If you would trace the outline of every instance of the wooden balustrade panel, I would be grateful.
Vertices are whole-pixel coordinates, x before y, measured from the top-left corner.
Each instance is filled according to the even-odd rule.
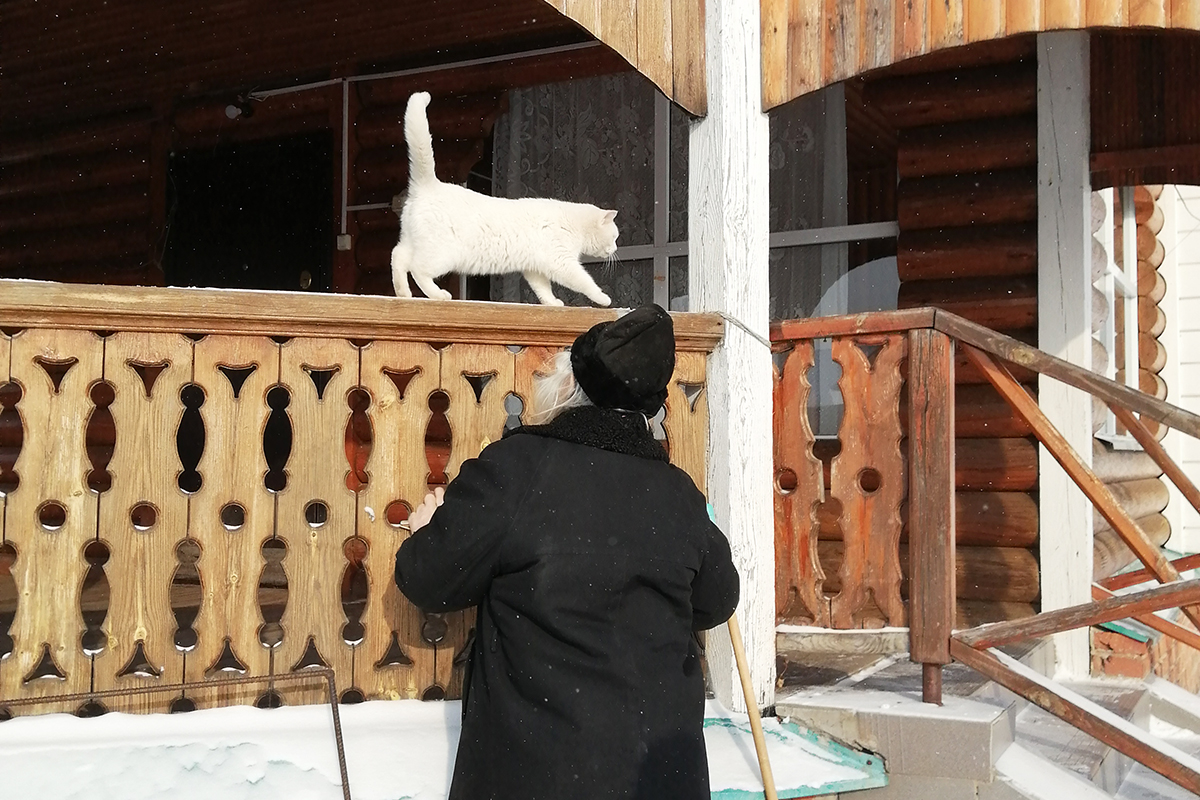
[[[204,425],[204,449],[196,468],[203,480],[199,490],[190,495],[189,537],[198,544],[198,612],[191,626],[196,638],[194,648],[185,653],[185,682],[200,685],[208,678],[225,674],[215,668],[226,653],[246,668],[247,675],[270,675],[270,650],[263,644],[260,630],[265,622],[260,606],[259,585],[267,566],[262,546],[275,535],[275,497],[264,484],[268,469],[262,441],[271,411],[266,395],[279,383],[279,345],[265,337],[210,335],[194,344],[194,382],[204,393],[204,403],[199,409]],[[200,707],[252,704],[266,687],[251,685],[217,689],[189,688],[188,697]],[[274,604],[288,598],[288,588],[269,585],[270,599]],[[305,588],[292,582],[291,602],[304,603]],[[176,589],[189,588],[180,582]]]
[[[19,487],[7,497],[5,541],[16,549],[16,560],[11,569],[19,600],[10,632],[15,652],[0,664],[0,698],[43,697],[88,691],[91,687],[91,661],[82,648],[81,586],[88,569],[82,550],[96,537],[97,499],[85,481],[91,468],[85,446],[85,425],[94,407],[88,389],[103,377],[103,340],[89,331],[25,329],[11,340],[10,378],[22,387],[23,446],[14,468],[21,479]],[[46,703],[22,713],[48,713],[74,710],[80,704]],[[26,680],[39,666],[46,655],[52,663],[47,665],[63,677]],[[54,380],[55,363],[67,371]],[[50,511],[57,509],[66,513],[57,518]]]
[[[663,422],[672,463],[687,472],[699,489],[704,493],[706,484],[707,431],[706,355],[680,351],[677,355],[675,370],[668,387],[668,395],[666,399],[666,414]]]
[[[99,537],[111,551],[105,568],[110,588],[108,611],[104,626],[108,645],[95,656],[94,679],[96,691],[180,682],[183,678],[182,653],[174,647],[174,621],[170,601],[170,585],[176,567],[175,546],[188,535],[188,499],[178,486],[180,463],[175,446],[175,431],[182,409],[179,392],[192,378],[192,341],[179,334],[115,333],[106,340],[104,351],[104,380],[114,388],[110,409],[116,433],[112,457],[107,467],[112,486],[99,497]],[[167,711],[173,698],[163,693],[114,697],[104,703],[111,709],[132,712]]]
[[[288,546],[283,565],[290,586],[303,594],[287,604],[282,618],[283,640],[275,653],[275,671],[293,671],[321,662],[333,668],[342,689],[352,688],[354,648],[342,637],[347,620],[342,608],[342,582],[348,563],[344,545],[355,536],[356,494],[346,485],[350,466],[346,459],[345,432],[352,413],[347,395],[359,382],[359,350],[346,340],[296,338],[280,347],[280,382],[291,393],[287,413],[291,423],[292,445],[287,467],[287,485],[276,496],[276,535]],[[320,703],[324,695],[318,683],[277,688],[287,704]]]
[[[843,368],[838,388],[846,400],[839,435],[841,449],[831,462],[831,496],[841,503],[846,555],[840,570],[841,590],[831,601],[831,616],[834,627],[857,627],[861,624],[878,624],[879,614],[887,625],[906,625],[906,616],[900,593],[901,573],[898,549],[902,527],[899,510],[905,496],[905,465],[900,446],[902,431],[898,412],[902,382],[899,366],[906,353],[905,335],[834,337],[832,348],[833,359]]]
[[[366,566],[369,594],[363,616],[364,640],[355,657],[355,683],[368,699],[420,698],[422,692],[434,683],[434,651],[421,639],[422,615],[396,587],[394,579],[395,554],[408,533],[398,525],[427,493],[430,468],[426,455],[425,438],[432,414],[428,396],[438,389],[440,380],[440,353],[424,343],[374,341],[362,349],[360,384],[373,396],[369,412],[373,431],[372,449],[365,468],[369,479],[358,500],[358,532],[368,543]]]
[[[11,622],[6,615],[14,611],[17,601],[6,550],[4,555],[0,555],[0,636],[8,635]],[[7,530],[6,526],[8,495],[12,490],[7,481],[12,478],[4,473],[8,458],[15,458],[17,445],[3,436],[7,419],[0,417],[0,447],[11,447],[12,451],[0,451],[4,456],[0,463],[0,475],[5,481],[0,487],[0,543],[7,544]],[[0,387],[7,386],[11,380],[10,369],[11,338],[0,330]],[[6,640],[0,640],[0,699],[7,696],[5,678],[6,666],[17,661],[10,650],[12,644]],[[21,405],[6,394],[5,398],[14,413]],[[0,410],[0,415],[6,415],[11,410],[9,405],[4,405]],[[8,657],[3,656],[8,651]],[[16,422],[20,425],[19,417]]]
[[[777,374],[774,395],[774,448],[775,466],[774,499],[776,566],[776,611],[778,619],[821,625],[829,625],[829,605],[821,590],[825,579],[817,552],[818,528],[817,510],[825,498],[823,464],[813,453],[814,438],[808,414],[808,400],[811,389],[807,374],[815,362],[812,340],[797,341]]]
[[[560,347],[523,347],[515,356],[515,377],[514,392],[522,402],[521,424],[532,424],[530,413],[532,409],[534,381],[538,375],[548,374],[552,367],[549,360],[562,349]]]
[[[508,417],[504,406],[505,398],[515,390],[515,354],[503,345],[471,345],[459,343],[451,345],[442,351],[441,372],[441,389],[450,398],[447,413],[452,436],[451,454],[446,469],[446,478],[452,481],[457,475],[463,461],[476,457],[486,444],[500,440]],[[448,627],[443,644],[439,645],[435,663],[437,683],[456,697],[461,691],[462,670],[454,669],[454,656],[460,652],[474,623],[474,610],[444,614]],[[468,378],[491,375],[478,395]]]

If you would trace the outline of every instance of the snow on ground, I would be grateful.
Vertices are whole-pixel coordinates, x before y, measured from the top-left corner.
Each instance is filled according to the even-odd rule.
[[[298,706],[266,710],[249,707],[233,707],[170,715],[131,715],[112,713],[87,720],[64,714],[21,717],[0,724],[0,767],[5,797],[45,800],[152,800],[251,800],[286,797],[290,800],[341,800],[342,791],[329,706]],[[440,800],[446,796],[459,735],[460,703],[402,700],[340,706],[350,787],[355,800]],[[816,789],[857,788],[883,783],[881,767],[841,748],[825,746],[812,735],[769,719],[763,722],[780,797],[796,797],[802,786],[812,795]],[[705,729],[714,798],[761,798],[761,779],[746,717],[731,714],[710,702]]]

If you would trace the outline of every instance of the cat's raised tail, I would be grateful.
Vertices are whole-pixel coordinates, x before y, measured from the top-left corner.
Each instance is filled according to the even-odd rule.
[[[419,92],[411,95],[407,103],[404,121],[405,140],[408,146],[410,188],[437,182],[431,135],[426,112],[432,96],[427,92]]]

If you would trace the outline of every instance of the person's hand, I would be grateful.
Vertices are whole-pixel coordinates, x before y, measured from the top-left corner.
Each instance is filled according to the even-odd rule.
[[[426,525],[430,520],[437,508],[443,504],[444,492],[443,487],[438,487],[432,493],[428,493],[421,504],[410,513],[407,521],[410,531],[415,532]]]

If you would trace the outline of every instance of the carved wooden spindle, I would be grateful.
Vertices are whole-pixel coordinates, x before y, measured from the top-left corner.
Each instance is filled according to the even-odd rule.
[[[901,576],[899,545],[902,525],[899,510],[905,496],[905,465],[900,448],[902,433],[898,411],[902,381],[899,366],[906,353],[906,338],[902,335],[835,337],[832,347],[833,358],[843,369],[838,385],[845,400],[843,418],[839,433],[841,451],[832,459],[831,494],[841,502],[843,512],[844,554],[841,570],[841,592],[831,600],[831,616],[835,627],[857,627],[861,624],[877,625],[881,622],[871,611],[872,602],[883,615],[882,624],[905,625],[906,616],[900,593]]]
[[[219,661],[227,641],[232,652],[252,676],[269,674],[271,652],[261,643],[260,632],[263,623],[258,600],[258,584],[265,567],[261,547],[274,533],[274,497],[263,483],[268,467],[263,448],[263,433],[271,410],[265,397],[278,382],[279,345],[267,338],[210,335],[194,344],[194,382],[204,390],[204,445],[197,469],[205,478],[199,491],[191,496],[190,536],[199,543],[200,609],[193,623],[197,638],[195,649],[185,655],[186,682],[203,684],[206,672]],[[200,708],[220,704],[253,704],[263,688],[256,686],[224,688],[219,698],[215,691],[189,690],[189,695]]]
[[[340,339],[294,339],[281,346],[280,380],[291,392],[291,402],[287,410],[292,423],[293,439],[286,489],[277,495],[277,535],[287,543],[288,555],[285,565],[289,586],[304,592],[304,602],[289,602],[282,618],[283,641],[275,653],[275,671],[280,672],[322,662],[334,668],[341,686],[353,686],[353,650],[342,638],[341,580],[345,565],[343,542],[355,535],[356,494],[347,487],[348,465],[345,458],[345,430],[352,413],[346,397],[359,383],[359,352],[350,342]],[[321,687],[281,685],[278,690],[287,704],[320,702]]]
[[[173,554],[176,543],[187,536],[188,502],[175,481],[180,466],[175,451],[175,425],[180,416],[180,390],[192,377],[192,341],[178,334],[120,333],[108,337],[105,349],[105,376],[115,392],[110,409],[117,434],[108,471],[112,477],[111,488],[100,497],[100,536],[112,549],[106,568],[110,589],[110,607],[105,626],[111,646],[96,657],[94,685],[97,690],[138,687],[163,675],[172,683],[182,677],[182,655],[173,644],[175,623],[170,604],[170,585],[177,562]],[[109,699],[108,708],[131,712],[167,711],[171,698],[165,694],[144,694]]]
[[[15,650],[0,669],[0,698],[37,697],[87,691],[91,681],[90,659],[82,651],[81,584],[88,567],[82,553],[85,545],[96,537],[96,495],[87,489],[86,476],[91,467],[87,457],[83,424],[92,409],[89,386],[103,377],[103,341],[89,331],[27,329],[11,340],[11,379],[24,388],[21,406],[25,425],[22,452],[15,466],[22,484],[6,498],[6,539],[20,555],[13,566],[13,578],[21,597],[10,631]],[[33,673],[46,654],[66,680],[40,679],[25,683],[23,679]],[[51,502],[61,510],[61,518],[40,520],[38,511]],[[37,707],[38,713],[75,710],[72,705],[51,703]],[[69,364],[56,380],[44,365]]]
[[[818,532],[817,509],[825,496],[823,465],[813,453],[814,437],[808,415],[808,400],[811,388],[807,376],[814,363],[812,340],[797,341],[777,375],[774,398],[775,485],[774,489],[776,561],[776,612],[779,619],[797,620],[818,625],[829,625],[829,605],[821,591],[825,576],[818,558]]]
[[[364,641],[356,659],[356,683],[369,699],[415,698],[434,678],[433,654],[421,645],[421,613],[398,591],[393,578],[395,552],[408,534],[399,524],[408,515],[396,513],[419,504],[427,491],[428,462],[425,451],[425,436],[430,420],[429,395],[439,387],[441,353],[423,343],[376,341],[362,349],[360,384],[375,398],[368,412],[376,438],[366,468],[371,480],[358,496],[358,532],[369,544],[365,565],[369,586],[368,602],[363,613]]]

